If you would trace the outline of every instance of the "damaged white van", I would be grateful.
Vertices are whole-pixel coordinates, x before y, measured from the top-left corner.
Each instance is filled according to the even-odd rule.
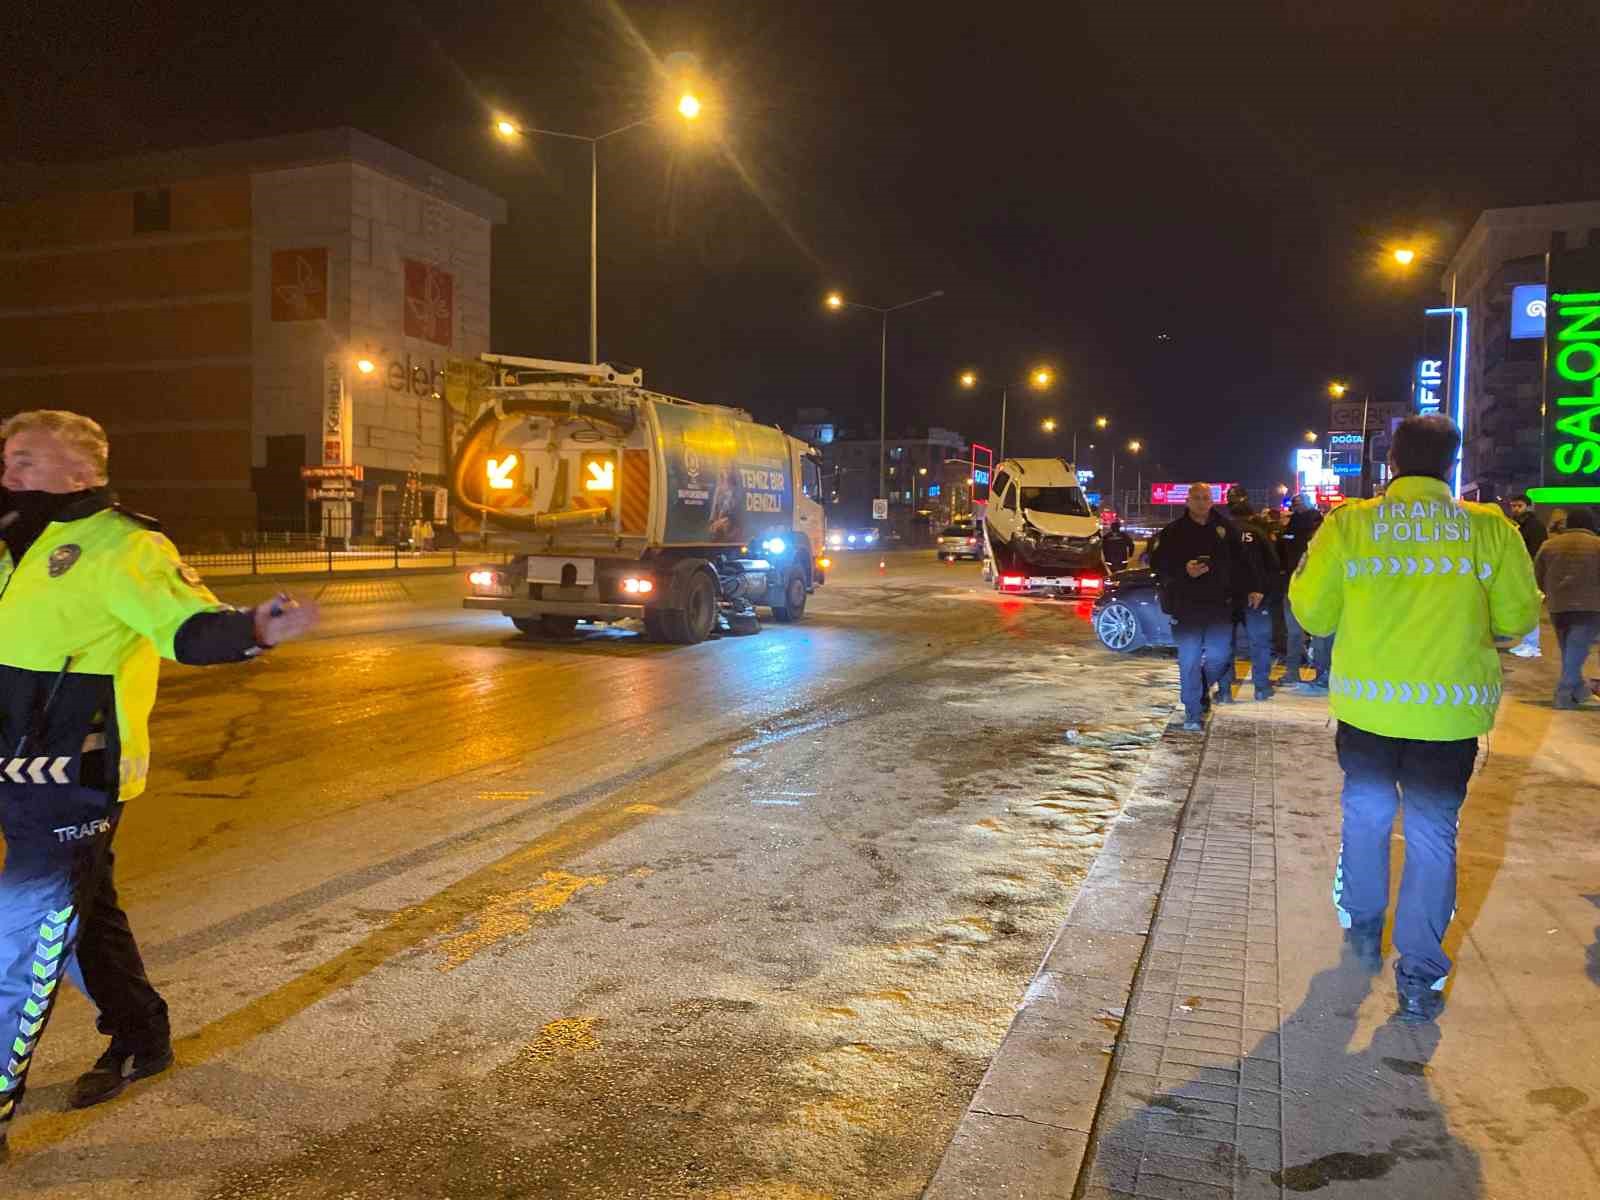
[[[994,472],[985,519],[992,574],[997,590],[1008,593],[1047,593],[1076,596],[1098,596],[1104,588],[1107,572],[1101,548],[1101,526],[1079,484],[1074,465],[1060,458],[1015,458],[1002,461]]]

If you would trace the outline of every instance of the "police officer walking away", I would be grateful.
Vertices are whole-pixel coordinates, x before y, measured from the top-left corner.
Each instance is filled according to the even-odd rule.
[[[101,426],[84,416],[63,411],[31,411],[13,416],[3,424],[5,500],[0,518],[0,820],[7,851],[0,879],[0,1036],[10,1043],[0,1062],[0,1161],[6,1156],[5,1131],[22,1097],[29,1067],[66,974],[78,981],[99,1010],[98,1029],[112,1038],[106,1053],[75,1083],[69,1102],[79,1108],[115,1097],[131,1081],[161,1072],[173,1062],[166,1003],[150,984],[112,880],[111,841],[124,804],[144,791],[151,757],[147,725],[162,657],[193,665],[241,661],[311,628],[316,613],[283,596],[248,611],[221,605],[151,520],[119,509],[107,487],[107,441]]]
[[[1282,574],[1273,540],[1273,529],[1250,505],[1248,489],[1236,483],[1227,493],[1228,509],[1238,532],[1239,576],[1237,590],[1243,603],[1239,610],[1241,626],[1247,639],[1255,700],[1271,700],[1273,693],[1271,679],[1273,628],[1272,608],[1282,593]]]
[[[1160,531],[1150,557],[1163,585],[1163,606],[1174,619],[1180,671],[1180,693],[1184,709],[1184,730],[1199,731],[1210,702],[1210,690],[1231,671],[1239,533],[1214,510],[1210,487],[1197,482],[1189,488],[1185,512]]]
[[[1518,637],[1537,624],[1541,604],[1530,560],[1516,529],[1495,506],[1458,502],[1446,482],[1460,447],[1460,433],[1447,417],[1413,415],[1398,426],[1389,451],[1393,480],[1382,498],[1349,502],[1332,512],[1290,582],[1292,608],[1307,631],[1337,635],[1331,677],[1331,708],[1338,721],[1337,750],[1344,773],[1342,843],[1333,895],[1348,950],[1368,971],[1382,969],[1382,937],[1389,897],[1390,840],[1397,808],[1404,806],[1404,867],[1393,931],[1399,1018],[1431,1022],[1443,1008],[1442,989],[1453,965],[1441,946],[1455,909],[1457,825],[1481,735],[1491,730],[1503,686],[1493,636]]]

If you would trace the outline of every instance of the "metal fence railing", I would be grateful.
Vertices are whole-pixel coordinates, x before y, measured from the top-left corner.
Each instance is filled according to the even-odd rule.
[[[350,571],[445,569],[480,563],[498,563],[506,560],[505,553],[472,547],[456,547],[441,550],[413,549],[399,545],[340,546],[331,539],[322,545],[253,545],[235,550],[184,553],[184,561],[212,578],[320,571],[331,573]]]

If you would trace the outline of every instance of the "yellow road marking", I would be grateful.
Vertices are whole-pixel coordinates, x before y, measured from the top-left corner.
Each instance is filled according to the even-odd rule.
[[[483,909],[494,896],[506,894],[508,881],[586,852],[641,823],[651,814],[629,811],[633,804],[608,806],[581,813],[545,835],[466,876],[431,897],[395,912],[386,924],[340,954],[174,1042],[178,1069],[203,1065],[289,1021],[314,1004],[359,982],[382,964],[436,936],[459,928],[464,919]],[[11,1146],[26,1153],[60,1143],[128,1102],[126,1096],[88,1109],[48,1113],[22,1121],[10,1138]],[[690,794],[712,775],[698,756],[643,783],[657,797],[668,791],[675,797]],[[707,747],[714,760],[721,745]]]
[[[440,948],[446,959],[438,968],[445,972],[452,971],[496,943],[529,931],[535,915],[554,911],[564,906],[572,897],[585,888],[602,886],[609,880],[604,876],[579,876],[563,871],[546,871],[536,887],[491,896],[479,914],[475,927],[445,942]]]

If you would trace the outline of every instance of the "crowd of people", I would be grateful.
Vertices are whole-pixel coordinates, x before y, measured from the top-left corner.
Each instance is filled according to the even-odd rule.
[[[1226,512],[1218,512],[1207,484],[1192,486],[1184,513],[1156,534],[1150,552],[1178,645],[1184,729],[1200,731],[1212,703],[1230,703],[1237,647],[1247,645],[1255,696],[1272,698],[1272,625],[1282,612],[1287,679],[1329,695],[1341,771],[1341,844],[1332,893],[1348,960],[1371,973],[1381,969],[1390,902],[1391,835],[1402,811],[1405,831],[1403,880],[1393,914],[1397,1016],[1404,1022],[1428,1022],[1440,1015],[1452,962],[1442,946],[1456,907],[1456,834],[1482,737],[1491,730],[1504,689],[1499,649],[1537,657],[1541,607],[1547,606],[1563,655],[1554,708],[1579,708],[1589,696],[1582,669],[1600,632],[1600,542],[1594,512],[1584,507],[1553,513],[1551,533],[1526,494],[1513,498],[1508,509],[1456,499],[1449,483],[1461,442],[1459,430],[1443,415],[1425,415],[1401,421],[1391,441],[1389,483],[1379,497],[1347,502],[1323,517],[1305,497],[1296,497],[1287,517],[1273,505],[1256,512],[1244,488],[1230,489]],[[1307,646],[1314,678],[1303,680],[1299,655]]]
[[[1251,688],[1257,701],[1270,700],[1279,685],[1314,693],[1327,693],[1333,637],[1310,635],[1297,620],[1288,593],[1288,581],[1324,518],[1309,496],[1295,495],[1288,511],[1273,503],[1256,508],[1246,488],[1236,485],[1227,492],[1225,509],[1217,507],[1209,485],[1198,483],[1189,488],[1184,514],[1153,537],[1146,557],[1163,582],[1163,606],[1175,622],[1186,724],[1198,730],[1212,703],[1234,703],[1237,657],[1249,658]]]

